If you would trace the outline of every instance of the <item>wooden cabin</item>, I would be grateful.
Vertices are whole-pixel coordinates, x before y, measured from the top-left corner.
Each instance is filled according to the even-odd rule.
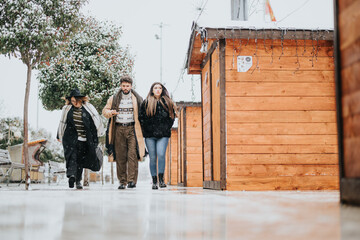
[[[341,202],[360,205],[360,112],[360,41],[359,43],[360,35],[359,31],[360,21],[360,5],[358,1],[345,1],[337,0],[335,3],[336,15],[335,13],[336,36],[336,63],[337,105],[339,137],[340,182],[340,190]]]
[[[244,190],[307,190],[338,189],[339,185],[338,177],[337,140],[335,94],[333,43],[333,31],[311,30],[249,29],[239,28],[215,28],[199,27],[194,23],[190,39],[186,66],[189,74],[201,74],[202,110],[202,139],[204,175],[203,187],[211,189]]]
[[[169,185],[177,185],[178,169],[178,160],[177,162],[178,157],[177,148],[178,148],[177,144],[178,138],[178,131],[177,127],[173,127],[171,130],[171,137],[169,141],[166,153],[165,177],[165,182]]]
[[[202,146],[201,113],[201,103],[187,102],[177,102],[178,112],[178,121],[177,134],[172,134],[171,149],[170,147],[171,164],[167,164],[170,166],[171,178],[171,184],[174,184],[175,174],[177,174],[176,182],[178,186],[195,187],[202,187],[203,177],[202,152]],[[172,157],[177,153],[177,159]],[[177,136],[177,140],[175,140],[175,136]],[[174,149],[176,145],[178,149]],[[174,165],[176,161],[177,165]]]

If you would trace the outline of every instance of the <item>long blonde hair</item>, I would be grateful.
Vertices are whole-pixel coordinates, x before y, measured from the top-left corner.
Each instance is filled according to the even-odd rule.
[[[149,116],[154,116],[156,112],[156,108],[157,102],[161,103],[165,110],[167,110],[171,118],[174,119],[177,111],[175,103],[171,99],[167,90],[163,84],[159,82],[154,82],[151,86],[151,87],[146,99],[147,100],[146,111],[146,115]],[[160,85],[162,88],[162,92],[159,101],[156,99],[153,93],[153,89],[156,85]],[[165,103],[164,105],[163,101],[160,99],[164,99]]]

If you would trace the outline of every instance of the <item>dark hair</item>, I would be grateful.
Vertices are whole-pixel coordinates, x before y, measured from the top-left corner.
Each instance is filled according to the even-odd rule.
[[[130,83],[132,86],[133,80],[130,76],[126,75],[126,76],[121,77],[120,82],[120,84],[124,82]]]
[[[82,103],[90,101],[88,100],[90,99],[86,96],[84,97],[74,97],[78,103],[80,100]],[[71,101],[71,97],[69,98],[65,98],[65,105],[72,105]]]

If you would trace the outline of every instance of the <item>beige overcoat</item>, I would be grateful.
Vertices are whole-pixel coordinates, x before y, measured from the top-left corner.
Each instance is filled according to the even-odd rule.
[[[142,161],[144,156],[145,156],[145,144],[144,140],[140,123],[138,119],[138,112],[139,110],[138,105],[139,107],[138,98],[134,94],[132,89],[132,101],[134,110],[135,130],[135,134],[137,142],[138,149],[138,153],[140,157],[140,158],[137,160]],[[119,111],[118,106],[113,106],[113,102],[114,96],[113,96],[108,99],[107,103],[102,111],[102,115],[107,118],[111,118],[109,129],[109,143],[113,143],[113,142],[115,138],[114,133],[115,135],[115,127],[116,115],[112,117],[111,110],[114,110]]]

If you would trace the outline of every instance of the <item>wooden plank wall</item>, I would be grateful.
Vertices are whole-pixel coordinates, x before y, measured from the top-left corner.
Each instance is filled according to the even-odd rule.
[[[226,149],[227,155],[227,190],[287,190],[338,189],[338,157],[335,103],[334,74],[333,42],[326,41],[280,40],[231,40],[226,41],[226,121],[227,143]],[[253,67],[247,72],[243,73],[237,72],[237,55],[248,56],[253,56]]]
[[[203,143],[204,155],[203,159],[204,169],[204,181],[212,181],[212,147],[211,136],[212,132],[211,127],[211,97],[210,80],[211,82],[210,74],[211,76],[210,67],[210,60],[204,67],[202,73],[202,89],[203,123]]]
[[[344,177],[349,178],[360,178],[360,33],[359,29],[360,15],[360,1],[349,0],[347,1],[338,1],[339,13],[338,19],[339,39],[339,45],[341,53],[341,65],[342,109],[343,133],[343,147],[344,169]]]
[[[203,175],[202,170],[203,172],[202,161],[202,139],[201,116],[201,106],[187,106],[186,109],[186,154],[186,177],[187,175],[186,184],[187,187],[203,187]]]
[[[178,143],[177,145],[178,137],[178,132],[177,128],[173,128],[171,131],[170,146],[170,160],[171,158],[170,167],[170,185],[177,185],[177,181],[178,169],[177,165],[178,163],[178,151],[177,153],[178,147]]]

